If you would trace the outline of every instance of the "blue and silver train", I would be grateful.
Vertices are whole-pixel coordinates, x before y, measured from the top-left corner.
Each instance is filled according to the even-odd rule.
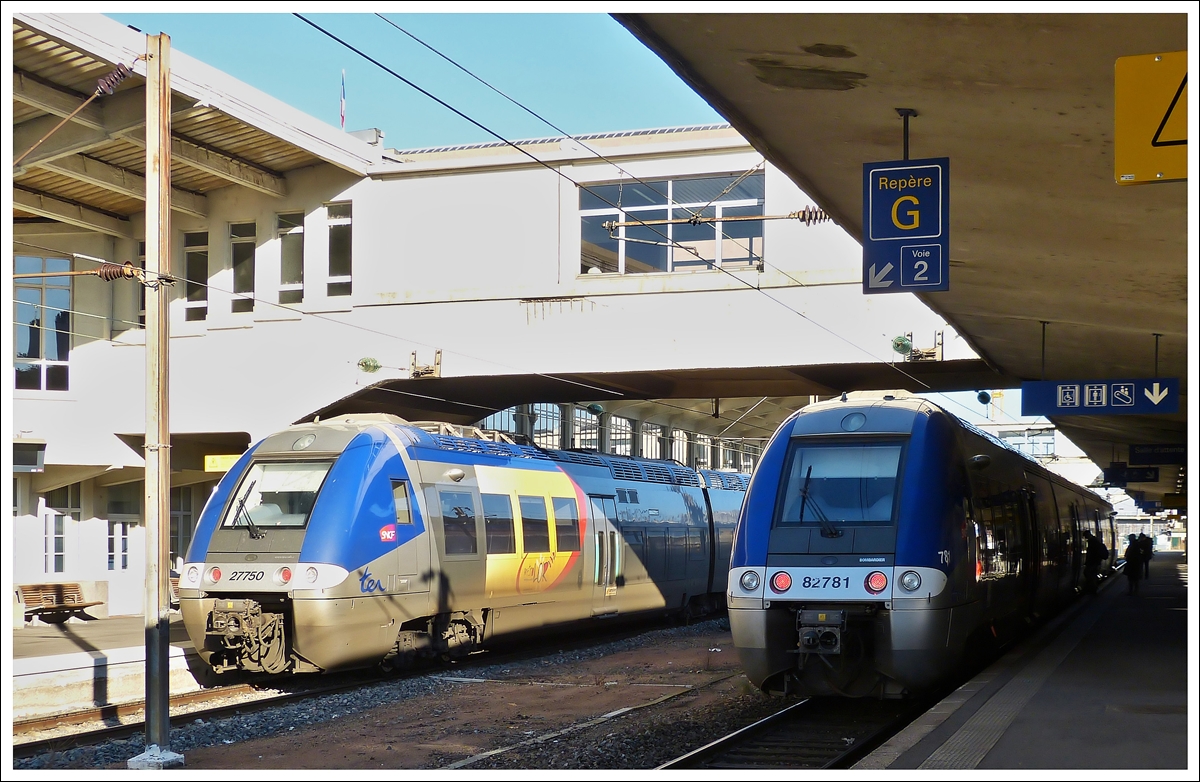
[[[363,414],[297,425],[268,437],[247,451],[221,480],[200,516],[178,583],[184,625],[201,658],[216,671],[315,672],[380,664],[391,669],[420,656],[457,656],[486,646],[491,640],[520,633],[555,633],[568,623],[653,612],[700,614],[722,607],[733,533],[749,476],[693,470],[674,462],[514,444],[476,430],[460,437],[443,424],[411,424],[391,415]]]
[[[1084,586],[1084,531],[1095,533],[1110,550],[1109,570],[1117,551],[1111,505],[1091,491],[1072,484],[1000,441],[927,401],[899,393],[852,394],[803,408],[784,422],[767,445],[748,490],[735,534],[727,599],[734,642],[749,678],[764,691],[824,695],[901,697],[924,690],[953,672],[979,644],[1004,640],[1073,599]]]

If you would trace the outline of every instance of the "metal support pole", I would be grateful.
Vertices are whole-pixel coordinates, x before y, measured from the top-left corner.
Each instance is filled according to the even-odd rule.
[[[1153,377],[1157,378],[1159,369],[1159,341],[1162,335],[1161,333],[1153,333],[1155,340],[1154,369],[1154,373]]]
[[[170,39],[167,34],[147,35],[146,132],[146,210],[145,214],[146,272],[152,286],[146,296],[146,400],[145,469],[146,561],[145,596],[145,697],[146,752],[128,761],[129,768],[164,768],[183,765],[183,756],[169,750],[169,620],[170,598],[169,572],[170,468],[170,442],[168,408],[169,375],[168,370],[169,325],[166,286],[154,284],[170,271]]]
[[[919,116],[915,109],[907,108],[897,108],[896,111],[903,119],[903,160],[909,161],[909,118]]]
[[[1049,323],[1046,321],[1041,321],[1042,329],[1041,354],[1041,375],[1040,379],[1044,381],[1045,379],[1045,364],[1046,342],[1046,327]]]

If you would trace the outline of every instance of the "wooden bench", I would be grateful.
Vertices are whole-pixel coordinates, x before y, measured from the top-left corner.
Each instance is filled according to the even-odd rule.
[[[19,585],[22,602],[25,607],[24,611],[26,619],[38,617],[49,623],[60,624],[73,616],[80,615],[86,618],[95,618],[85,613],[85,609],[98,605],[102,605],[104,601],[84,601],[81,585],[77,583],[56,583],[52,584]]]

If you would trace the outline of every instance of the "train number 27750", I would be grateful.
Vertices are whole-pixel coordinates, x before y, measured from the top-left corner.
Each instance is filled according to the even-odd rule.
[[[230,576],[229,581],[258,581],[263,579],[264,575],[264,571],[233,571]]]

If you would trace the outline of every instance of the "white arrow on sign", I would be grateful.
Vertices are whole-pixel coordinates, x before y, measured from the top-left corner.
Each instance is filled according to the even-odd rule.
[[[1153,394],[1150,389],[1144,389],[1143,391],[1145,395],[1154,405],[1158,405],[1167,395],[1169,392],[1169,388],[1164,388],[1160,390],[1160,384],[1156,382],[1152,385],[1153,390]]]
[[[889,262],[877,274],[875,264],[872,264],[869,270],[868,288],[886,288],[893,284],[893,280],[884,281],[883,278],[887,276],[893,268],[893,264]]]

